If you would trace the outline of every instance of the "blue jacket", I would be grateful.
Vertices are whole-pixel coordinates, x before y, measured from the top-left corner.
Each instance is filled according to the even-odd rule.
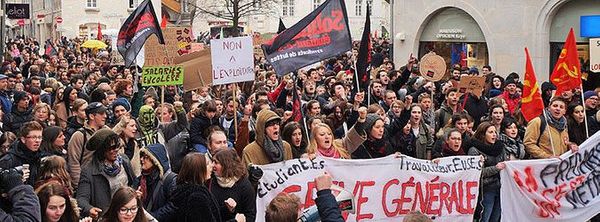
[[[323,222],[343,222],[344,220],[342,216],[341,211],[333,194],[332,194],[330,189],[325,189],[327,190],[322,190],[317,192],[317,197],[315,200],[321,220]]]

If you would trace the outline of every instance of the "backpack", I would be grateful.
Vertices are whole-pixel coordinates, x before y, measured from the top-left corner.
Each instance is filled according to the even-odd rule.
[[[540,134],[537,139],[536,145],[539,147],[540,140],[543,132],[545,131],[547,124],[546,120],[545,122],[545,117],[543,113],[539,116],[540,120],[540,129],[539,127],[540,131],[539,130]]]
[[[79,161],[80,165],[82,161],[84,156],[84,153],[87,148],[86,149],[87,144],[86,144],[88,139],[87,136],[87,131],[84,127],[80,128],[75,132],[81,132],[83,135],[83,146],[81,150]]]

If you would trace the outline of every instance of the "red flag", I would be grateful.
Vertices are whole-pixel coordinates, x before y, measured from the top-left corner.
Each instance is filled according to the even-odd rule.
[[[521,110],[523,115],[527,121],[531,121],[534,118],[541,115],[543,112],[544,106],[539,89],[539,84],[537,83],[537,79],[535,73],[530,57],[529,52],[527,48],[525,48],[526,58],[526,63],[524,80],[523,87],[523,95],[521,101]]]
[[[102,40],[102,34],[101,27],[100,23],[98,23],[97,32],[97,40]]]
[[[167,21],[168,19],[166,15],[164,13],[162,16],[161,23],[160,25],[161,29],[165,29],[167,25]]]
[[[567,39],[554,68],[551,77],[551,81],[557,88],[556,95],[560,95],[562,92],[571,90],[575,88],[579,88],[581,85],[581,67],[578,56],[573,28],[571,28],[568,35]]]
[[[302,119],[303,115],[301,109],[301,101],[299,96],[295,87],[294,86],[293,93],[293,102],[292,115],[294,119],[294,121],[298,122]]]

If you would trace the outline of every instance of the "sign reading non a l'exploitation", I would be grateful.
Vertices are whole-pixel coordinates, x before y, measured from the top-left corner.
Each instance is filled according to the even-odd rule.
[[[219,85],[240,82],[251,81],[255,79],[254,68],[253,46],[252,37],[248,36],[243,37],[239,37],[220,39],[215,39],[211,40],[212,75],[212,81],[213,85]]]
[[[314,159],[298,159],[288,160],[283,162],[260,166],[264,173],[258,184],[256,202],[257,210],[256,218],[264,218],[266,209],[272,199],[282,192],[292,193],[299,197],[305,210],[316,204],[314,198],[317,192],[314,178],[326,171],[332,176],[333,183],[354,196],[354,212],[343,212],[345,221],[402,221],[403,217],[414,211],[419,211],[430,217],[436,217],[435,221],[472,221],[478,198],[482,165],[479,156],[458,156],[442,158],[436,163],[426,160],[417,159],[402,155],[400,156],[391,155],[383,158],[364,160],[343,160],[318,157]]]
[[[179,85],[183,84],[184,75],[184,71],[183,66],[176,65],[178,66],[147,66],[143,68],[142,77],[142,86],[160,86],[175,85]]]

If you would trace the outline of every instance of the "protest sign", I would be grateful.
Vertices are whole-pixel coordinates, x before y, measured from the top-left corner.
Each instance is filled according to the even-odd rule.
[[[312,160],[306,159],[295,159],[267,165],[260,166],[264,173],[259,182],[257,193],[257,218],[262,220],[266,208],[272,199],[281,192],[292,193],[298,196],[301,200],[303,208],[308,208],[315,204],[316,190],[314,182],[314,178],[326,171],[332,175],[334,184],[352,193],[356,204],[355,213],[343,213],[347,221],[402,221],[403,216],[413,211],[419,211],[429,216],[435,216],[437,221],[472,221],[479,191],[479,179],[481,171],[480,156],[461,156],[442,158],[438,164],[425,160],[416,159],[403,155],[399,156],[391,155],[383,158],[364,160],[343,160],[318,157]]]
[[[590,55],[590,71],[593,72],[600,72],[600,38],[590,38],[589,41],[590,50],[589,48]]]
[[[184,74],[183,70],[184,70],[182,66],[144,66],[142,73],[142,86],[160,86],[175,85],[179,85],[183,84]]]
[[[165,45],[158,44],[158,39],[154,36],[149,37],[145,45],[145,65],[149,66],[174,65],[173,59],[188,53],[192,48],[191,44],[193,41],[191,34],[191,27],[187,26],[181,26],[179,27],[167,27],[163,30],[163,34],[165,42]]]
[[[502,221],[510,222],[517,221],[521,222],[554,221],[586,221],[600,212],[600,131],[581,144],[578,153],[565,153],[560,158],[520,161],[507,161],[505,169],[501,171],[501,195]]]
[[[465,93],[470,93],[476,95],[477,97],[481,97],[483,89],[484,89],[485,85],[485,77],[483,76],[462,76],[458,85],[459,92],[459,96]]]
[[[174,59],[175,63],[184,67],[184,72],[185,80],[183,84],[184,90],[185,92],[193,90],[198,89],[203,86],[210,86],[212,83],[212,79],[211,75],[212,71],[211,60],[211,56],[210,49],[204,49],[204,50],[197,52],[190,53]]]
[[[212,81],[213,85],[227,84],[230,83],[250,81],[254,80],[255,75],[254,72],[254,63],[252,37],[248,36],[239,37],[220,39],[211,39],[211,46],[212,70]]]
[[[442,79],[446,72],[446,63],[444,59],[440,56],[434,53],[435,52],[430,52],[425,55],[421,58],[421,62],[419,64],[419,69],[421,76],[430,81],[436,82]]]

